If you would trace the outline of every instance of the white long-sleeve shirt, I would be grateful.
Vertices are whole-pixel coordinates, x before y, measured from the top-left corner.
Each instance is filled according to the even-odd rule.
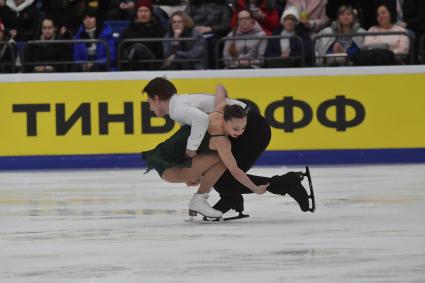
[[[208,113],[215,111],[215,96],[207,94],[176,94],[171,97],[169,105],[169,115],[171,119],[183,125],[191,125],[191,133],[188,139],[186,148],[190,150],[196,151],[200,145],[208,128],[209,122],[209,118]],[[236,104],[240,105],[245,109],[246,104],[237,100],[226,98],[226,103],[231,105]]]

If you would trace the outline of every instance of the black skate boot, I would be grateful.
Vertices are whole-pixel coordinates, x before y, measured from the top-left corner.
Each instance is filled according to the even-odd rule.
[[[223,214],[227,212],[232,209],[236,211],[239,215],[232,217],[223,217],[224,221],[237,219],[249,217],[249,215],[245,214],[243,214],[244,208],[244,200],[242,195],[220,195],[221,199],[213,206],[213,208],[222,212]]]
[[[270,185],[267,190],[272,193],[277,194],[284,196],[287,192],[293,199],[297,201],[302,211],[309,211],[309,197],[306,190],[301,183],[304,176],[304,172],[289,172],[283,175],[277,176],[273,176],[270,181]]]

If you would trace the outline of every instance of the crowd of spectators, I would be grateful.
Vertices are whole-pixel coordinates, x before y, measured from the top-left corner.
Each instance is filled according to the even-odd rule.
[[[0,0],[0,73],[19,72],[57,72],[74,71],[79,72],[117,70],[176,70],[226,68],[261,68],[317,66],[409,64],[423,62],[423,52],[421,44],[425,29],[425,0],[419,0],[244,0],[48,0]]]

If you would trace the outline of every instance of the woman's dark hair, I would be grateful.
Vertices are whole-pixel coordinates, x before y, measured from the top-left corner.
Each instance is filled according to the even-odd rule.
[[[56,34],[56,30],[57,26],[55,21],[50,17],[47,16],[41,19],[43,20],[40,21],[39,28],[39,34],[41,35],[42,33],[42,29],[44,21],[50,21],[52,24],[55,30],[55,32]]]
[[[148,97],[149,96],[152,100],[156,94],[158,96],[160,100],[167,100],[173,95],[177,93],[177,90],[173,83],[172,83],[168,80],[165,78],[161,77],[157,77],[153,79],[143,88],[143,93],[147,93]]]
[[[394,24],[397,22],[397,11],[393,8],[387,3],[384,1],[379,1],[376,3],[375,10],[375,18],[377,23],[378,9],[382,6],[384,6],[388,11],[390,15],[391,19],[391,23]]]
[[[235,104],[233,105],[225,105],[225,107],[223,109],[223,117],[225,121],[226,121],[230,120],[234,118],[243,118],[247,116],[246,112],[245,111],[240,105]]]
[[[97,39],[100,35],[100,34],[104,27],[104,22],[102,17],[96,9],[90,7],[86,9],[85,9],[82,15],[81,19],[83,22],[86,17],[91,17],[96,19],[96,37]],[[84,24],[83,25],[84,27]]]

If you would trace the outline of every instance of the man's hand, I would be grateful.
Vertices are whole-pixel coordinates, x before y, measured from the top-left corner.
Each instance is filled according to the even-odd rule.
[[[191,150],[187,149],[186,148],[186,152],[185,155],[190,158],[192,158],[197,155],[196,151]]]

